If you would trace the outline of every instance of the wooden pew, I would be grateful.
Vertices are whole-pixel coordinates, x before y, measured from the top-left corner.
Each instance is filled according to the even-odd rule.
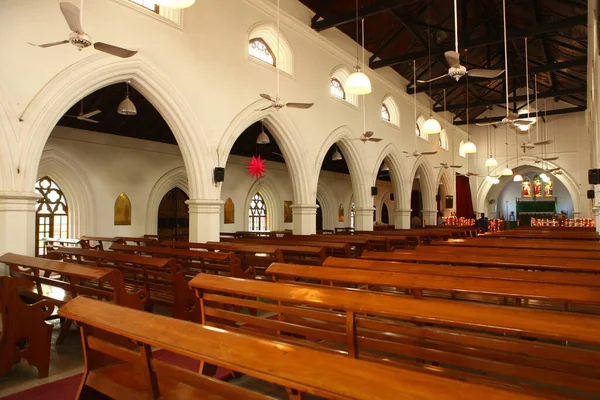
[[[453,265],[465,265],[485,267],[508,268],[556,271],[600,273],[600,264],[595,260],[545,257],[527,258],[516,255],[512,257],[489,255],[479,255],[466,253],[450,257],[445,254],[427,254],[419,252],[412,252],[408,251],[398,252],[373,252],[365,251],[360,258],[367,259],[389,261],[412,262]]]
[[[58,238],[43,238],[44,248],[44,254],[46,255],[56,247],[69,247],[86,248],[90,248],[89,241],[82,239]]]
[[[108,250],[110,246],[114,243],[124,243],[123,239],[117,238],[104,237],[90,236],[82,236],[80,240],[87,240],[90,244],[90,248],[99,250],[103,251]],[[97,245],[93,245],[94,242]]]
[[[566,231],[542,231],[544,230],[528,231],[510,230],[508,231],[503,231],[491,234],[481,235],[482,238],[489,238],[487,237],[496,238],[502,237],[511,238],[534,239],[538,240],[543,239],[566,240],[579,240],[600,242],[600,236],[596,232],[574,231],[576,232]]]
[[[118,237],[119,241],[119,244],[134,244],[140,246],[159,246],[159,240],[153,237],[147,237],[143,236],[145,237]]]
[[[44,300],[31,304],[24,303],[19,296],[19,287],[29,285],[28,281],[6,276],[0,276],[0,376],[11,370],[16,363],[23,359],[31,365],[36,367],[38,372],[38,378],[46,378],[49,373],[52,325],[47,323],[46,319],[51,315],[54,309],[54,305]]]
[[[276,245],[272,244],[267,246],[267,248],[272,248],[282,253],[283,261],[278,262],[292,262],[309,265],[320,265],[326,260],[327,256],[323,247],[318,247],[306,246],[300,243],[296,243],[296,245]],[[206,248],[210,250],[227,251],[244,251],[247,249],[251,249],[259,254],[265,246],[259,245],[248,245],[231,242],[209,242],[205,244]]]
[[[595,251],[600,252],[600,243],[595,243],[588,241],[566,240],[555,240],[547,239],[543,240],[527,239],[490,238],[484,239],[474,239],[464,240],[462,239],[445,241],[441,241],[430,243],[434,246],[478,247],[506,248],[517,249],[529,249],[534,248],[540,250]]]
[[[594,396],[600,395],[599,343],[600,318],[588,315],[432,299],[415,299],[405,296],[314,285],[252,281],[209,275],[199,275],[190,282],[199,297],[203,323],[218,328],[250,333],[263,337],[276,337],[280,340],[337,353],[342,352],[353,358],[365,359],[411,368],[424,368],[433,373],[471,382],[500,386],[511,385],[514,391],[533,391],[547,399],[570,397],[573,391]],[[254,307],[277,314],[277,319],[253,317],[241,312],[234,312],[236,306]],[[587,344],[593,347],[586,349],[555,344],[565,341],[574,346]],[[239,296],[262,299],[260,301],[240,300]]]
[[[85,359],[85,368],[77,399],[86,399],[99,392],[114,399],[149,398],[174,399],[235,399],[264,400],[273,398],[246,388],[214,379],[153,358],[151,347],[156,347],[197,360],[203,363],[209,362],[286,388],[290,400],[298,400],[309,394],[328,399],[384,400],[417,398],[426,400],[454,398],[459,392],[462,397],[496,400],[511,398],[516,400],[542,398],[538,395],[512,392],[506,389],[457,381],[414,370],[395,368],[295,345],[176,320],[156,315],[151,318],[139,312],[79,297],[60,310],[61,314],[80,323]],[[121,340],[107,341],[106,335],[115,335]],[[123,342],[135,343],[135,348],[124,346]]]
[[[237,243],[255,245],[265,245],[269,246],[272,245],[277,246],[281,245],[296,246],[322,247],[324,249],[327,256],[346,257],[351,257],[350,246],[348,243],[331,242],[315,240],[311,241],[307,240],[300,242],[293,239],[279,238],[245,238],[241,239],[231,238],[221,238],[221,243]],[[171,242],[163,242],[161,244],[169,246]]]
[[[186,279],[189,280],[199,273],[224,273],[236,277],[251,279],[256,276],[256,272],[251,268],[243,268],[240,258],[234,254],[229,252],[222,252],[218,253],[203,251],[196,251],[156,246],[136,246],[120,244],[113,244],[110,249],[116,252],[140,256],[144,255],[159,258],[175,259],[183,268]]]
[[[572,304],[600,305],[600,286],[569,285],[562,283],[552,283],[498,279],[491,277],[478,277],[429,274],[424,271],[418,273],[357,269],[352,268],[353,262],[358,260],[348,260],[348,267],[343,269],[323,266],[317,267],[289,264],[273,263],[267,270],[267,274],[278,280],[306,279],[331,285],[338,284],[351,284],[356,287],[403,294],[409,293],[415,297],[438,297],[480,302],[540,308],[550,307],[568,310]],[[600,315],[600,307],[595,307],[595,313]]]
[[[361,254],[366,249],[378,249],[382,251],[391,251],[392,249],[388,240],[384,237],[379,236],[375,237],[370,237],[355,235],[344,235],[340,234],[328,235],[325,234],[321,235],[294,235],[290,234],[284,236],[285,239],[299,241],[322,241],[338,243],[345,243],[349,244],[352,256],[355,257]]]
[[[126,287],[130,290],[145,289],[148,294],[148,302],[146,308],[151,311],[156,304],[170,307],[173,317],[181,319],[190,320],[197,318],[196,301],[192,292],[187,283],[182,266],[173,259],[156,258],[121,254],[111,251],[90,250],[70,248],[59,248],[54,252],[67,262],[110,268],[121,271],[125,279]]]
[[[417,253],[440,254],[446,254],[450,256],[465,254],[465,253],[477,255],[490,255],[511,257],[516,256],[524,258],[539,257],[553,257],[564,258],[591,259],[600,260],[600,252],[593,251],[567,250],[551,250],[531,248],[527,249],[496,248],[484,247],[469,247],[469,248],[454,246],[444,246],[432,245],[430,246],[417,246],[415,250]]]

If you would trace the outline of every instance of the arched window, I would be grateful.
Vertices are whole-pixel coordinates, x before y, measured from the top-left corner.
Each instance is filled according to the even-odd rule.
[[[254,57],[273,66],[276,66],[276,60],[275,56],[269,46],[265,42],[265,41],[259,38],[254,38],[249,41],[249,54]]]
[[[464,153],[463,146],[465,142],[463,141],[462,140],[459,144],[459,156],[465,158],[466,158],[466,153]]]
[[[416,124],[415,127],[415,135],[419,137],[421,137],[421,130],[418,124]]]
[[[385,104],[382,104],[381,113],[381,118],[384,120],[388,122],[390,122],[390,114]]]
[[[417,118],[416,125],[416,127],[415,134],[419,137],[425,140],[428,140],[428,135],[426,135],[424,134],[422,129],[425,122],[425,118],[421,115]]]
[[[53,180],[47,176],[40,179],[35,185],[35,189],[42,197],[37,201],[36,214],[36,255],[41,256],[45,255],[43,238],[68,238],[68,204],[63,192]]]
[[[346,99],[346,95],[342,85],[340,81],[336,78],[331,78],[330,83],[330,94],[335,97],[345,100]]]
[[[250,203],[249,212],[249,231],[267,231],[267,212],[266,205],[263,198],[260,193],[256,193],[253,197]]]
[[[132,2],[141,6],[157,13],[159,12],[159,6],[152,0],[129,0]]]
[[[447,150],[448,148],[448,138],[445,129],[442,129],[438,136],[438,144],[440,148]]]

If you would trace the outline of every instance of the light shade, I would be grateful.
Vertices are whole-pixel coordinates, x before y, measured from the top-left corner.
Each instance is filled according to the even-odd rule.
[[[492,183],[495,184],[499,184],[500,180],[497,178],[493,178]]]
[[[372,91],[371,87],[371,83],[369,79],[365,74],[361,72],[360,68],[357,67],[357,71],[349,76],[345,83],[344,88],[345,92],[350,94],[361,95],[368,94]]]
[[[486,181],[492,180],[493,178],[491,176],[487,175],[485,178]]]
[[[477,152],[477,149],[474,143],[469,141],[465,142],[462,147],[462,152],[466,154],[475,153]]]
[[[422,127],[422,130],[423,134],[429,135],[434,134],[439,134],[441,131],[441,126],[439,122],[432,117],[430,115],[430,118],[425,121]]]
[[[514,175],[513,180],[515,182],[521,182],[523,181],[523,177],[519,174],[515,174],[517,175]]]
[[[543,174],[540,174],[540,178],[541,178],[544,183],[545,181],[545,183],[550,181],[550,179],[545,173],[541,173]]]
[[[263,129],[260,134],[258,136],[256,142],[257,144],[262,145],[269,144],[270,142],[270,140],[267,134],[266,134]]]
[[[491,156],[485,162],[485,166],[488,167],[497,167],[498,165],[498,163],[496,159]]]
[[[153,2],[157,5],[170,8],[186,8],[192,6],[195,2],[195,0],[156,0]]]
[[[342,160],[342,156],[340,152],[336,149],[334,153],[332,154],[332,158],[330,158],[334,161],[337,161]]]
[[[512,169],[511,169],[507,167],[503,169],[502,174],[504,176],[509,176],[513,175],[513,173]]]
[[[123,115],[134,116],[132,115],[137,115],[137,110],[133,102],[129,99],[128,94],[125,99],[119,104],[118,109],[118,113]]]

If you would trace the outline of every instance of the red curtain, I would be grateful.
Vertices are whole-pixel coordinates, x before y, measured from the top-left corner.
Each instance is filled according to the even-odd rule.
[[[468,176],[457,175],[456,176],[456,216],[459,217],[471,218],[474,213],[469,180]]]

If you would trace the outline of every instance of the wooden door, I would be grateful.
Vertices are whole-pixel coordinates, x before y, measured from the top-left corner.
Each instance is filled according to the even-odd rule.
[[[185,203],[189,198],[184,191],[176,187],[169,191],[163,198],[159,206],[158,217],[158,234],[160,238],[186,237],[189,236],[189,216],[188,205]]]

